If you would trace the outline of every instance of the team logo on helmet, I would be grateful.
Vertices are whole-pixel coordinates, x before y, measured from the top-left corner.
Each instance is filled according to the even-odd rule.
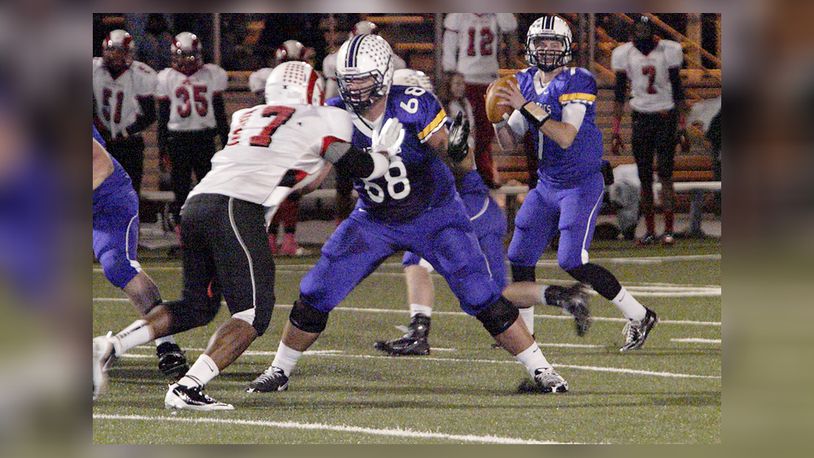
[[[175,36],[171,46],[172,62],[173,68],[182,73],[188,76],[196,72],[203,66],[202,47],[200,40],[195,34],[188,32],[182,32]]]
[[[380,36],[367,34],[360,34],[345,42],[337,53],[337,80],[340,94],[344,102],[356,112],[364,111],[382,97],[386,95],[392,83],[393,73],[392,50],[389,44]]]
[[[571,61],[572,55],[572,33],[567,23],[561,18],[557,16],[544,16],[537,19],[530,27],[527,33],[526,46],[526,55],[528,63],[539,68],[544,71],[551,71],[565,65]]]
[[[127,31],[120,29],[112,30],[102,41],[102,46],[103,62],[106,68],[113,74],[118,74],[127,69],[133,63],[133,52],[135,45],[133,38]]]

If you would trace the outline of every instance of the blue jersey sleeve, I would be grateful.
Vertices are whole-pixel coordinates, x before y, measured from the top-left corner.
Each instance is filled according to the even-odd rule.
[[[399,87],[399,105],[401,112],[399,118],[403,124],[413,124],[418,140],[422,143],[426,142],[432,135],[443,127],[447,118],[446,112],[437,97],[431,93],[419,87]]]
[[[580,103],[588,106],[593,105],[597,97],[597,85],[594,76],[586,69],[577,67],[565,70],[571,73],[564,91],[559,97],[559,103],[564,106],[570,103]]]
[[[325,105],[340,108],[345,109],[345,105],[340,96],[335,96],[325,101]]]
[[[98,142],[104,147],[106,147],[105,141],[104,140],[98,131],[95,126],[92,126],[93,131],[92,132],[93,138]]]

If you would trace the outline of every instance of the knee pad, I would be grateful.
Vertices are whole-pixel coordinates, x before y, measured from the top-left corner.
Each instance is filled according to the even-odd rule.
[[[536,275],[535,266],[524,266],[513,264],[511,265],[512,281],[515,282],[521,282],[525,281],[530,282],[536,282]]]
[[[162,305],[168,308],[172,316],[171,334],[176,334],[191,329],[206,325],[212,321],[218,313],[219,307],[219,302],[215,305],[211,300],[201,304],[193,304],[188,301],[180,300],[181,301],[165,302]]]
[[[598,265],[591,263],[587,263],[566,271],[574,278],[583,283],[591,285],[594,290],[608,300],[612,300],[618,295],[621,290],[621,285],[613,274],[606,269]]]
[[[483,325],[486,330],[493,336],[499,335],[508,329],[516,320],[519,314],[518,309],[510,302],[505,298],[502,295],[497,301],[487,307],[475,316]]]
[[[327,324],[329,314],[318,310],[306,304],[301,299],[296,301],[291,311],[289,318],[290,323],[297,328],[305,332],[312,333],[321,333],[325,328]]]
[[[99,257],[99,261],[102,267],[105,276],[112,285],[122,289],[138,274],[140,266],[136,261],[131,261],[122,253],[112,250],[103,254]]]

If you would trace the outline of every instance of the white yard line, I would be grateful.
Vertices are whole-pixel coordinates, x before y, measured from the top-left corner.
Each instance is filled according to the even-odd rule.
[[[598,372],[608,372],[632,375],[642,375],[669,378],[714,379],[720,379],[720,376],[691,374],[612,367],[573,365],[560,364],[552,362],[553,367]],[[475,363],[482,364],[520,364],[519,362],[509,359],[501,359],[497,360],[487,359],[451,358],[424,356],[410,358],[410,361],[457,363],[471,364]],[[305,352],[314,357],[321,357],[355,359],[382,359],[392,361],[398,360],[403,358],[383,355],[348,354],[338,350],[322,350],[322,351]],[[252,356],[273,356],[277,352],[269,351],[247,351],[243,355]],[[123,358],[137,359],[156,358],[152,353],[148,355],[133,353],[122,355]],[[202,348],[186,348],[186,350],[199,352],[205,350]]]
[[[342,311],[358,313],[409,314],[409,310],[393,309],[386,309],[355,307],[337,307],[333,311]],[[664,319],[660,319],[658,324],[698,325],[696,326],[711,326],[720,327],[722,322],[714,321],[674,320]],[[534,314],[535,318],[543,319],[566,320],[573,320],[572,316],[564,315]],[[94,302],[106,303],[123,302],[130,302],[127,298],[99,297],[93,299]],[[624,323],[628,321],[624,318],[594,316],[592,321],[603,322],[617,322]],[[434,310],[432,314],[442,316],[470,316],[463,312],[447,311],[436,311]],[[276,304],[274,308],[280,308],[284,309],[293,307],[289,304]]]
[[[516,438],[486,435],[461,435],[427,431],[419,431],[408,429],[372,428],[344,425],[333,425],[317,423],[304,423],[289,421],[270,421],[201,417],[190,418],[182,417],[127,415],[93,414],[93,420],[121,420],[157,422],[155,421],[200,424],[220,424],[261,427],[302,430],[324,431],[392,437],[423,439],[439,439],[457,442],[491,444],[530,444],[534,445],[547,444],[556,444],[561,442],[531,440]]]
[[[719,339],[715,339],[695,338],[671,338],[669,341],[679,343],[692,343],[715,344],[721,344],[723,340]]]

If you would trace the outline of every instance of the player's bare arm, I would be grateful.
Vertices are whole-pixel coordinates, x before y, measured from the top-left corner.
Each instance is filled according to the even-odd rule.
[[[92,139],[93,161],[93,191],[99,186],[113,173],[114,169],[112,161],[103,147],[94,139]]]
[[[541,107],[534,102],[530,102],[525,99],[516,83],[509,81],[506,87],[498,87],[496,90],[497,97],[503,100],[498,101],[498,105],[509,106],[520,112],[527,120],[531,124],[535,125],[539,131],[556,142],[561,147],[565,149],[570,147],[576,137],[578,131],[574,126],[569,123],[551,119],[547,112]]]

